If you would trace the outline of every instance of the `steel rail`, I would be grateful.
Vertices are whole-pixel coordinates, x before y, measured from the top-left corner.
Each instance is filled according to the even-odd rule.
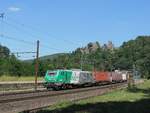
[[[115,89],[115,86],[119,86],[120,84],[120,86],[125,84],[127,83],[117,83],[115,84],[110,84],[112,85],[108,84],[110,85],[99,86],[89,87],[77,89],[66,90],[56,91],[48,91],[46,90],[42,92],[43,91],[35,92],[22,93],[18,94],[20,93],[16,94],[12,94],[11,96],[11,94],[0,96],[0,103],[6,103],[13,102],[17,101],[30,100],[34,99],[39,98],[50,96],[57,96],[61,95],[70,94],[76,93],[89,91],[94,90],[106,88],[112,88],[114,87]]]

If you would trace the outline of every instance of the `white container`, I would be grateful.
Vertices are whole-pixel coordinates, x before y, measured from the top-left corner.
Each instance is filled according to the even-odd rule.
[[[125,81],[127,80],[127,75],[128,74],[124,73],[122,75],[122,80]]]

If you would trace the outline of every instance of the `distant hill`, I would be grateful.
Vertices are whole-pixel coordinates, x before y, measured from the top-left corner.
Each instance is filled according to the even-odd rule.
[[[55,58],[57,58],[59,56],[64,55],[69,53],[55,53],[57,54],[48,55],[40,57],[39,60],[41,60],[41,61],[49,59],[52,60]],[[32,62],[34,60],[32,59],[28,59],[30,60],[25,60],[25,62]]]
[[[49,59],[53,60],[53,59],[58,57],[59,56],[64,55],[69,53],[57,53],[55,54],[43,56],[38,59],[42,60],[46,60]]]

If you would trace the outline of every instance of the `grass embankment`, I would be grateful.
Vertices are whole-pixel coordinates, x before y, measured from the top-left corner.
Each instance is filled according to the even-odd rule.
[[[24,76],[20,77],[14,76],[8,76],[2,75],[4,76],[0,76],[0,82],[4,82],[11,81],[9,82],[14,81],[34,81],[35,77],[34,79],[34,76]],[[42,81],[43,79],[43,77],[38,77],[38,81]]]
[[[69,102],[56,105],[44,110],[39,111],[38,113],[150,113],[150,80],[148,81],[146,81],[142,84],[138,85],[135,87],[131,89],[128,89],[116,90],[110,93],[100,96],[94,97],[89,99],[83,100],[73,103]]]

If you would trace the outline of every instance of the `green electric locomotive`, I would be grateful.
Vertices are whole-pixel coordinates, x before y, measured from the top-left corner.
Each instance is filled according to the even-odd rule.
[[[56,70],[52,71],[48,70],[46,73],[45,78],[44,76],[45,81],[44,85],[47,89],[52,88],[56,90],[62,88],[66,88],[64,87],[68,84],[70,84],[71,77],[72,75],[72,71],[70,70]]]
[[[45,82],[44,85],[47,89],[53,88],[52,89],[56,90],[69,88],[81,86],[94,83],[95,82],[92,76],[92,73],[87,71],[75,70],[56,70],[52,71],[48,70],[46,73],[45,77],[44,78]]]

